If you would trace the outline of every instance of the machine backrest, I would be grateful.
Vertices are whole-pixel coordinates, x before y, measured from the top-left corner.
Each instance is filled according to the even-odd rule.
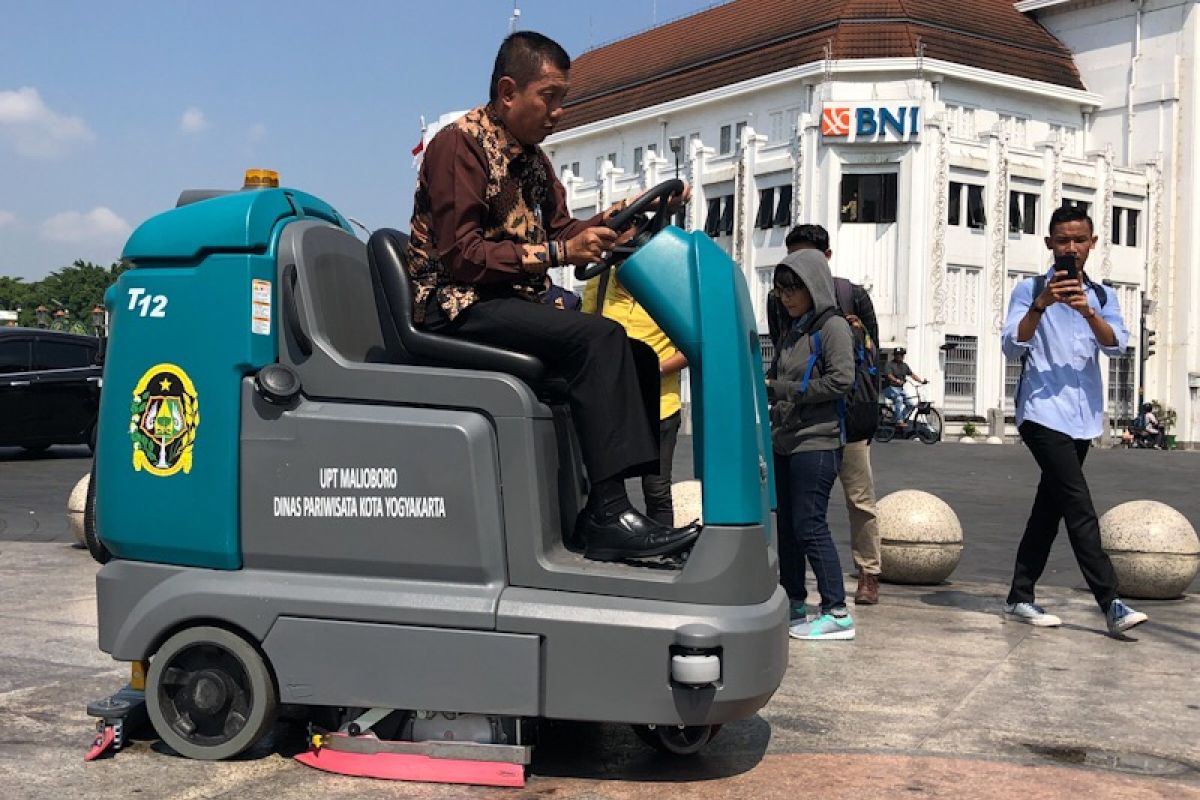
[[[408,236],[394,229],[380,229],[373,233],[368,242],[368,259],[373,276],[382,288],[401,346],[416,362],[430,366],[440,366],[504,372],[511,374],[529,383],[535,383],[544,377],[545,369],[541,361],[531,355],[508,351],[454,337],[430,332],[417,327],[413,319],[414,295],[407,262]]]

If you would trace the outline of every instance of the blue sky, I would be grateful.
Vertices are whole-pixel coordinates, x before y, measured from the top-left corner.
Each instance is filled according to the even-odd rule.
[[[184,188],[236,188],[246,167],[278,169],[284,184],[312,192],[370,227],[407,227],[415,176],[410,151],[419,138],[419,120],[483,102],[496,48],[507,31],[512,0],[367,0],[333,3],[308,0],[210,0],[202,2],[136,0],[25,2],[6,0],[0,43],[0,274],[35,280],[80,258],[106,264],[116,259],[130,231],[146,218],[171,207]],[[602,4],[521,0],[521,27],[550,34],[573,54],[715,4],[710,0],[608,0]]]

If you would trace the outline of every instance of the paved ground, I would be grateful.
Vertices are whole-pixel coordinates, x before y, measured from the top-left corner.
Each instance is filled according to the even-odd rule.
[[[159,798],[424,797],[552,797],[576,800],[684,796],[714,797],[929,798],[1200,798],[1200,624],[1195,593],[1180,601],[1137,604],[1153,617],[1129,642],[1108,638],[1064,541],[1058,544],[1040,599],[1067,622],[1062,629],[1041,630],[1002,621],[998,611],[1015,544],[1034,489],[1027,456],[1019,447],[926,446],[902,442],[877,447],[874,457],[881,494],[908,486],[936,492],[956,508],[966,530],[967,550],[952,583],[937,587],[885,587],[880,606],[855,610],[860,636],[854,643],[792,644],[790,669],[777,695],[758,716],[726,727],[702,756],[673,762],[648,752],[625,727],[560,724],[545,732],[525,791],[382,783],[325,776],[290,761],[301,740],[299,728],[282,723],[255,753],[238,762],[207,764],[180,759],[155,742],[140,742],[112,759],[85,765],[80,760],[91,734],[84,704],[119,687],[127,672],[95,649],[94,563],[70,545],[62,510],[68,488],[87,470],[86,450],[50,451],[55,458],[31,461],[0,450],[0,523],[0,642],[0,798],[109,798],[128,795]],[[1200,524],[1200,500],[1195,496],[1200,454],[1098,451],[1091,454],[1091,481],[1101,511],[1125,499],[1164,499]],[[845,516],[839,503],[830,515],[844,539]]]

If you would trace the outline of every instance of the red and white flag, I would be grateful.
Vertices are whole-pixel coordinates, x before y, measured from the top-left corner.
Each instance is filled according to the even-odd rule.
[[[425,139],[427,128],[425,119],[422,115],[420,118],[421,128],[421,135],[417,144],[412,148],[411,153],[413,157],[413,169],[417,168],[421,161],[425,145]]]

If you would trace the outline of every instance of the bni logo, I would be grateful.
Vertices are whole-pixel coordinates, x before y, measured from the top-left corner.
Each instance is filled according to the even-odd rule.
[[[829,137],[844,137],[850,135],[851,125],[851,109],[847,107],[827,107],[823,109],[822,120],[822,135]]]

